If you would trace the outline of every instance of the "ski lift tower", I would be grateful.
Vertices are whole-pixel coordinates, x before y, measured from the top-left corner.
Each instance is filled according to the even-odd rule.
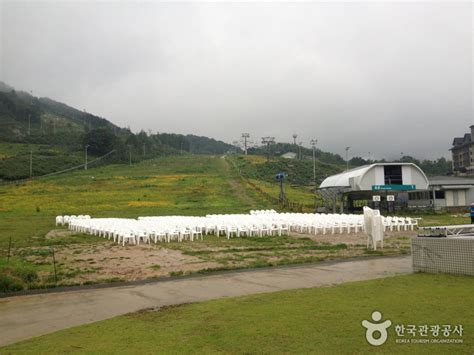
[[[267,147],[267,160],[270,161],[270,146],[275,143],[275,137],[271,137],[267,136],[269,137],[262,137],[262,144],[266,145]]]

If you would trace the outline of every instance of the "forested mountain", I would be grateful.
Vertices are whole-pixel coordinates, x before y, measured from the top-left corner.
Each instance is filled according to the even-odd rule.
[[[133,162],[162,155],[182,153],[205,154],[222,154],[235,148],[228,144],[211,138],[188,135],[162,133],[154,134],[142,132],[135,134],[128,129],[118,127],[106,119],[74,108],[48,98],[38,98],[26,92],[16,91],[7,84],[0,82],[0,179],[18,179],[30,176],[30,160],[33,160],[32,176],[41,175],[83,164],[85,160],[85,147],[91,160],[113,151],[107,158],[106,163]]]
[[[104,162],[127,163],[169,154],[222,154],[228,152],[242,152],[239,148],[218,140],[202,136],[167,133],[159,133],[153,134],[142,131],[134,135],[129,129],[119,127],[106,119],[74,108],[48,98],[39,98],[22,91],[16,91],[7,84],[0,82],[0,179],[17,179],[45,174],[77,166],[85,162],[85,147],[92,160],[111,152]],[[294,183],[311,181],[312,164],[302,162],[312,160],[312,149],[288,143],[277,143],[270,146],[255,147],[248,150],[249,154],[276,157],[288,152],[295,152],[302,160],[301,169],[296,169],[299,173],[291,172]],[[406,155],[400,161],[416,163],[429,175],[444,175],[451,171],[451,163],[443,158],[433,161],[427,160],[419,161]],[[316,149],[315,156],[325,172],[346,168],[345,160],[339,155]],[[349,161],[350,168],[374,162],[355,157]],[[266,175],[266,165],[262,164],[255,175]],[[281,169],[286,168],[287,163],[283,161]],[[30,162],[33,166],[30,172]],[[300,173],[307,170],[307,174]]]

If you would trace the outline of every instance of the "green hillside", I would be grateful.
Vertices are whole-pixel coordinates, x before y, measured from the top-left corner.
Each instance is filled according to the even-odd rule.
[[[276,158],[283,154],[288,152],[292,152],[305,158],[311,158],[313,153],[311,149],[303,146],[299,147],[298,145],[287,143],[276,143],[267,148],[266,146],[249,148],[248,153],[251,155],[256,155],[267,156],[269,155]],[[345,163],[344,159],[340,155],[328,152],[325,152],[319,149],[315,149],[315,156],[318,161],[329,164],[340,165],[344,165]]]
[[[37,98],[25,92],[15,90],[4,83],[0,83],[0,180],[15,180],[30,177],[30,158],[32,162],[32,177],[60,171],[84,164],[85,160],[85,147],[88,146],[89,161],[111,152],[100,164],[138,162],[144,159],[173,154],[222,154],[234,148],[230,145],[207,137],[163,133],[149,134],[142,131],[136,134],[127,129],[120,128],[104,118],[82,111],[48,98]]]
[[[276,158],[268,161],[265,157],[252,155],[247,156],[237,155],[231,158],[234,163],[245,177],[275,183],[275,174],[281,172],[285,173],[287,183],[291,185],[305,186],[314,185],[313,168],[313,162],[309,160],[303,160]],[[326,177],[343,171],[343,168],[339,165],[325,163],[319,160],[315,160],[316,172],[316,184],[320,184]]]

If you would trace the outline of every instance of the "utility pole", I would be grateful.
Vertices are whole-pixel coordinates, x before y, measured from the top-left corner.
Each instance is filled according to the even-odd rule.
[[[30,178],[32,178],[33,172],[33,162],[32,157],[33,155],[32,156],[33,153],[31,148],[30,150]]]
[[[315,153],[316,147],[318,140],[316,139],[312,139],[310,143],[311,143],[313,152],[313,179],[316,186],[316,174],[315,157]]]
[[[250,134],[248,133],[242,133],[242,137],[244,140],[244,150],[246,156],[247,154],[247,141],[250,136]]]
[[[348,146],[345,148],[346,158],[346,170],[349,170],[349,165],[348,156],[348,152],[350,148],[350,146]]]
[[[84,169],[87,170],[88,168],[88,156],[87,151],[90,145],[86,144],[85,147],[85,162]]]
[[[267,147],[267,161],[270,161],[270,145],[274,143],[275,139],[275,137],[271,137],[267,136],[269,137],[262,137],[262,144],[265,144]]]
[[[29,113],[28,116],[28,136],[30,135],[31,131],[31,113]],[[30,98],[30,107],[33,106],[33,100],[34,99]],[[32,95],[32,90],[31,93]]]

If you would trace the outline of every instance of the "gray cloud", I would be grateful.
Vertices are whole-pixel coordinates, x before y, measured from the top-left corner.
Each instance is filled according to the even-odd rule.
[[[372,157],[398,157],[401,152],[423,158],[447,156],[453,136],[463,134],[472,122],[472,7],[471,3],[373,3],[220,3],[60,2],[24,2],[2,1],[1,6],[1,79],[20,89],[33,90],[35,95],[46,96],[103,116],[120,125],[163,132],[190,133],[215,137],[230,142],[239,137],[241,132],[249,132],[256,140],[265,135],[273,135],[280,141],[290,141],[294,131],[307,146],[311,138],[318,138],[322,149],[342,153],[345,146],[350,144],[352,154],[366,156],[370,150]]]

